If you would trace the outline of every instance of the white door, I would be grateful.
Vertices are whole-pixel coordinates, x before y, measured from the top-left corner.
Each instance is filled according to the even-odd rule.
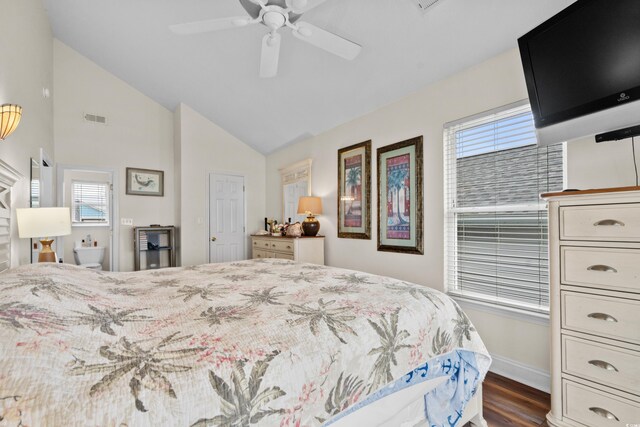
[[[213,263],[239,261],[245,259],[245,226],[244,209],[245,201],[244,178],[239,176],[220,174],[209,174],[209,262]]]

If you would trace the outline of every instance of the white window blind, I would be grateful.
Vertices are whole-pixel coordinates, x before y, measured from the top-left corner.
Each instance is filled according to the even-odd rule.
[[[75,224],[94,224],[109,225],[109,183],[99,183],[79,181],[72,181],[72,222]]]
[[[548,313],[549,299],[549,286],[546,206],[539,198],[539,193],[561,190],[563,186],[563,144],[537,147],[533,120],[528,103],[521,102],[503,108],[447,124],[444,131],[445,157],[445,249],[447,289],[450,294],[536,312]]]

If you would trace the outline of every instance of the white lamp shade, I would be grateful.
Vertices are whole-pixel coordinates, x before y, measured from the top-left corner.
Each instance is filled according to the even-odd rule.
[[[55,208],[38,208],[16,209],[19,238],[36,238],[62,236],[71,234],[71,218],[69,207]]]
[[[317,197],[300,197],[299,200],[297,214],[306,214],[309,212],[313,215],[318,215],[322,214],[322,202],[321,198]]]

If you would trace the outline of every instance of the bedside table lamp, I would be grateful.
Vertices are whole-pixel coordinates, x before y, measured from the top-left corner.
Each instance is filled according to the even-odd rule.
[[[62,236],[71,234],[70,208],[38,208],[16,209],[17,219],[19,238],[36,238],[40,239],[42,247],[38,260],[40,262],[56,262],[56,257],[55,252],[50,248],[53,241],[50,237]]]
[[[315,215],[319,215],[322,214],[322,200],[318,197],[300,197],[299,200],[297,214],[305,214],[308,216],[302,224],[304,235],[309,236],[316,236],[320,228],[319,222],[315,219]]]

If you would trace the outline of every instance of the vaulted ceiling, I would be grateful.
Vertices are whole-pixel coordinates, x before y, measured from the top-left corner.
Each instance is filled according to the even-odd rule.
[[[262,153],[269,153],[287,144],[325,131],[388,104],[421,88],[517,45],[517,38],[570,4],[574,0],[442,0],[424,15],[412,0],[330,0],[306,13],[301,19],[362,45],[362,53],[353,61],[347,61],[294,38],[289,29],[283,29],[278,77],[267,79],[259,78],[261,42],[268,29],[259,25],[189,36],[177,36],[168,29],[171,24],[247,14],[238,0],[43,0],[49,14],[55,37],[172,111],[182,101]]]

